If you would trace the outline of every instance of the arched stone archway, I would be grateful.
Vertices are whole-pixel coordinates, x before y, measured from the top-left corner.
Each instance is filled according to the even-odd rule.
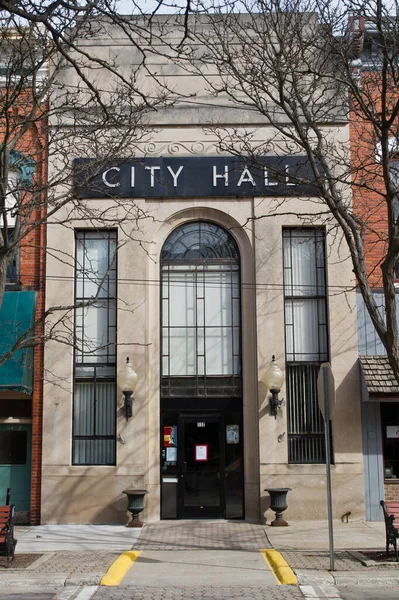
[[[247,233],[239,223],[229,215],[213,208],[197,207],[176,212],[163,223],[154,239],[152,256],[156,261],[149,260],[150,279],[159,277],[161,250],[169,236],[181,226],[195,222],[207,222],[224,229],[229,236],[234,240],[241,258],[241,293],[242,329],[241,344],[243,358],[241,387],[242,417],[243,462],[243,478],[245,502],[245,517],[250,520],[258,520],[260,516],[259,499],[259,469],[256,346],[255,288],[254,283],[254,260],[252,246]],[[148,485],[152,491],[152,501],[148,511],[148,518],[159,518],[160,494],[162,479],[161,463],[163,449],[166,459],[166,449],[159,446],[159,441],[162,436],[160,417],[161,405],[161,358],[160,336],[161,326],[160,296],[157,290],[150,290],[149,310],[151,343],[148,364],[150,374],[149,397],[149,430],[152,431],[150,445],[150,467],[148,475]],[[225,436],[226,426],[235,424],[223,422]]]

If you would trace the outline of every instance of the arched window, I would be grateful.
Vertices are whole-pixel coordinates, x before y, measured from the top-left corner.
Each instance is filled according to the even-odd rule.
[[[163,396],[241,396],[240,285],[240,262],[238,246],[230,233],[218,225],[208,222],[190,222],[175,229],[165,242],[161,254],[162,300],[162,351],[161,364]]]

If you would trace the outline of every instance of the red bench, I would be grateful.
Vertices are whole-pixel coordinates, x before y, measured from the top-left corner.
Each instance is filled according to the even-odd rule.
[[[397,540],[399,536],[399,502],[385,502],[381,499],[380,504],[383,508],[385,524],[386,536],[386,548],[387,556],[389,556],[389,546],[392,545],[395,551],[396,562],[398,561]]]
[[[0,506],[0,552],[7,557],[7,567],[9,567],[14,558],[16,542],[14,538],[13,522],[15,506],[9,504],[10,500],[10,490],[7,490],[6,505],[4,506]]]

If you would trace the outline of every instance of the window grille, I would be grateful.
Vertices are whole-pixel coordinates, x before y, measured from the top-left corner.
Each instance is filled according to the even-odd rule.
[[[329,360],[328,342],[325,252],[324,231],[316,228],[288,228],[283,230],[283,250],[285,318],[286,360],[288,439],[289,463],[325,463],[324,434],[324,422],[318,406],[317,395],[317,378],[320,364]]]
[[[114,465],[116,460],[116,288],[117,282],[116,259],[117,244],[116,231],[76,231],[75,281],[75,336],[72,464],[77,465]],[[87,306],[78,306],[86,302]]]
[[[235,241],[229,233],[215,224],[204,222],[187,223],[176,229],[165,243],[161,254],[162,300],[162,377],[161,388],[163,397],[182,396],[241,396],[240,286],[239,252]]]

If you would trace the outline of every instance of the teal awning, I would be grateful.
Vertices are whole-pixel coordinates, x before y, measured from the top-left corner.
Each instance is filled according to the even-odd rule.
[[[5,292],[0,312],[0,360],[11,350],[24,334],[27,334],[27,341],[33,337],[33,332],[28,331],[34,322],[35,309],[37,296],[37,292],[31,291],[11,291]],[[18,350],[0,367],[0,391],[11,390],[31,395],[33,387],[33,346]]]

